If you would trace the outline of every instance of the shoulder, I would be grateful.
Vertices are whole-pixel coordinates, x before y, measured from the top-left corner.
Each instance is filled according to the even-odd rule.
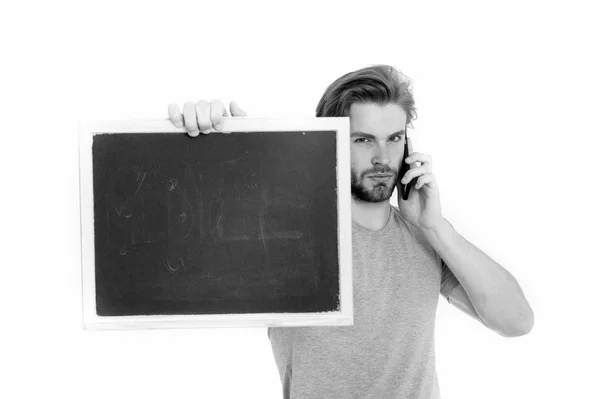
[[[407,220],[404,219],[398,207],[390,204],[390,206],[392,210],[392,221],[396,224],[401,226],[404,228],[408,229],[412,232],[417,229],[415,225],[410,224]]]
[[[394,224],[399,229],[403,230],[409,235],[413,237],[415,242],[420,246],[427,248],[429,250],[431,246],[428,241],[421,229],[404,219],[399,208],[390,204],[393,213],[390,222]]]

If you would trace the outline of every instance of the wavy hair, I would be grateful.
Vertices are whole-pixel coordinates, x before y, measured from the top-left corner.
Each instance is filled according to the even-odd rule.
[[[345,74],[329,85],[317,105],[316,112],[316,117],[334,117],[349,116],[350,108],[353,103],[375,103],[381,105],[392,103],[400,105],[407,115],[407,125],[417,118],[416,108],[412,91],[412,81],[405,75],[395,68],[388,65],[374,65]]]

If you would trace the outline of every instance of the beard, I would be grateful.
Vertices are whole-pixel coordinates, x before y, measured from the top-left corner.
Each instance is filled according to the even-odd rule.
[[[351,172],[351,193],[354,198],[360,201],[373,203],[377,203],[389,200],[393,192],[396,185],[396,180],[398,175],[398,171],[388,167],[382,168],[373,168],[364,171],[359,175],[353,168]],[[377,174],[394,174],[387,182],[376,182],[372,188],[367,188],[364,183],[367,178],[366,175]]]

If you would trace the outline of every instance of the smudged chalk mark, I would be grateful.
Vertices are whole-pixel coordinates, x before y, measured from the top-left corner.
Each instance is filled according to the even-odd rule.
[[[183,267],[184,270],[187,270],[187,267],[186,269],[185,264],[182,258],[180,257],[178,257],[181,267]]]
[[[144,230],[142,230],[141,233],[142,241],[146,243],[150,243],[155,241],[155,237],[153,233],[149,233]]]
[[[224,241],[238,241],[243,240],[247,241],[251,239],[250,238],[248,235],[237,235],[235,236],[230,236],[222,237],[221,239]]]
[[[274,232],[270,234],[267,238],[270,239],[298,239],[302,238],[303,234],[302,232],[296,231],[289,231],[285,232]]]
[[[222,234],[221,225],[224,215],[225,214],[220,214],[217,220],[217,223],[213,231],[215,235],[216,233],[220,239],[221,237],[222,239]]]
[[[162,261],[164,268],[165,266],[166,270],[172,273],[177,271],[178,270],[180,266],[177,266],[177,268],[172,267],[169,261],[168,260],[164,260]]]
[[[119,207],[118,207],[111,202],[111,205],[112,207],[115,211],[117,215],[117,216],[121,216],[123,210],[126,204],[123,204]]]
[[[144,174],[142,178],[134,195],[138,195],[137,194],[139,191],[143,183],[146,176],[146,172],[144,172]],[[138,179],[139,177],[139,172],[138,174]],[[137,182],[137,179],[136,180]]]
[[[270,256],[266,243],[264,228],[264,216],[260,214],[259,218],[259,222],[261,234],[261,237],[263,244],[264,251],[266,255],[267,259],[267,264],[270,266],[271,263]]]
[[[178,221],[179,223],[183,223],[187,220],[187,216],[185,212],[182,212],[178,217]]]
[[[121,247],[119,251],[119,254],[122,255],[126,255],[128,251],[127,248],[128,247]]]
[[[263,224],[263,219],[261,216],[259,220],[261,234],[261,238],[263,243],[263,247],[266,254],[267,252],[267,250],[265,236]]]
[[[173,178],[167,182],[166,186],[168,190],[169,191],[173,191],[176,187],[177,189],[177,179]]]

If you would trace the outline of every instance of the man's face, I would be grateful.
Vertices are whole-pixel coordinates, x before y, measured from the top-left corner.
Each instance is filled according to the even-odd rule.
[[[350,109],[351,154],[352,188],[352,194],[355,199],[366,202],[381,202],[389,200],[394,190],[404,149],[406,113],[399,105],[390,103],[383,105],[372,103],[354,103]]]

